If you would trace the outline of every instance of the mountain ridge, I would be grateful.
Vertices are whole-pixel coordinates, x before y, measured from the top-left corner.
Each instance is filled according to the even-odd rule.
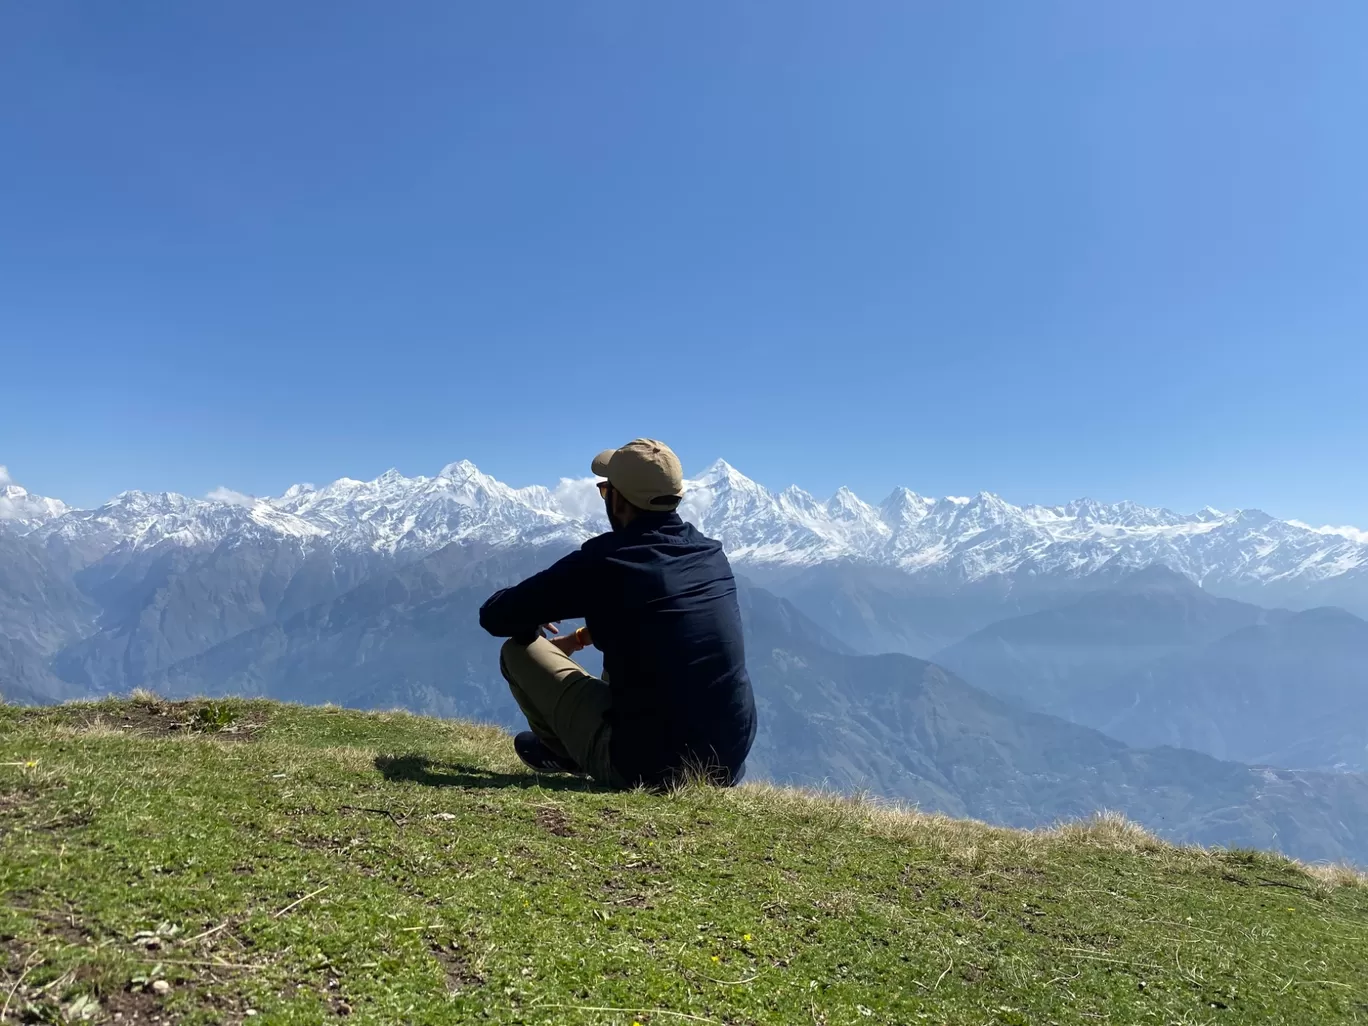
[[[1368,545],[1356,529],[1314,528],[1252,509],[1222,513],[1210,507],[1189,515],[1127,501],[1108,504],[1085,498],[1055,506],[1015,505],[990,492],[935,499],[899,487],[876,507],[843,487],[825,502],[794,486],[774,493],[721,459],[688,483],[680,514],[723,542],[735,563],[793,570],[840,562],[874,565],[963,585],[998,576],[1084,577],[1112,568],[1163,564],[1208,588],[1232,594],[1275,591],[1282,603],[1324,605],[1326,589],[1349,592],[1351,608],[1368,608]],[[23,515],[0,516],[0,527],[46,541],[58,539],[102,555],[121,546],[139,550],[165,544],[205,547],[241,536],[295,537],[306,545],[416,557],[460,540],[509,545],[577,544],[606,528],[590,477],[514,489],[463,460],[447,464],[436,476],[407,477],[393,469],[368,482],[344,477],[325,486],[293,485],[279,496],[260,498],[229,493],[217,498],[192,498],[172,493],[124,492],[94,510],[78,510],[7,485],[24,499]]]
[[[1200,751],[1217,758],[1298,769],[1368,771],[1368,622],[1340,608],[1322,607],[1299,611],[1266,608],[1209,594],[1181,576],[1156,565],[1068,604],[995,622],[933,655],[935,660],[976,685],[1022,707],[1061,716],[1142,748],[1166,745]]]

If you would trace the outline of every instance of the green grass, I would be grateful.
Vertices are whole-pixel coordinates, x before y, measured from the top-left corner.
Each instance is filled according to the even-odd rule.
[[[1368,888],[1350,871],[1312,871],[1274,855],[1173,848],[1114,818],[1033,834],[890,810],[859,801],[747,786],[726,793],[699,786],[668,795],[598,793],[572,778],[523,774],[502,732],[419,717],[240,702],[165,704],[143,699],[37,710],[0,707],[0,995],[10,1021],[230,1022],[311,1023],[344,1017],[363,1023],[740,1024],[1368,1023]]]

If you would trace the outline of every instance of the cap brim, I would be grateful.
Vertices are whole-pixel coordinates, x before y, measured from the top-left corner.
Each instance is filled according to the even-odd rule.
[[[611,459],[617,451],[616,449],[607,449],[594,458],[591,464],[591,471],[598,476],[606,477],[608,473],[608,467]]]

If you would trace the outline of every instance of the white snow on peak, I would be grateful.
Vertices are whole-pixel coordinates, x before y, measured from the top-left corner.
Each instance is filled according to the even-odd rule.
[[[448,464],[441,469],[438,476],[444,478],[463,480],[473,476],[483,476],[475,465],[468,460],[463,459]]]
[[[914,573],[933,572],[968,581],[1003,573],[1081,575],[1109,566],[1144,566],[1159,562],[1204,583],[1312,582],[1368,567],[1368,532],[1353,527],[1318,527],[1276,519],[1257,510],[1219,511],[1209,506],[1190,516],[1130,502],[1108,503],[1086,498],[1056,506],[1011,504],[992,492],[933,499],[899,487],[875,508],[844,486],[824,501],[793,485],[776,494],[722,459],[688,482],[680,514],[723,543],[732,559],[743,564],[806,566],[839,559],[869,562]],[[176,544],[203,546],[249,537],[288,539],[301,544],[419,556],[459,541],[494,545],[575,545],[608,528],[593,477],[563,479],[553,486],[511,487],[460,459],[427,478],[389,470],[370,481],[342,478],[323,486],[296,484],[274,498],[258,499],[224,489],[202,500],[169,493],[124,492],[97,510],[70,510],[56,500],[37,498],[11,483],[0,484],[0,529],[59,534],[98,548]]]
[[[740,473],[724,458],[717,458],[700,476],[700,480],[719,475],[723,476]]]
[[[32,494],[22,487],[11,482],[7,470],[0,466],[0,527],[26,532],[66,513],[69,508],[60,500]]]
[[[132,490],[120,493],[109,502],[93,510],[71,510],[41,526],[34,533],[42,537],[59,537],[82,544],[98,553],[122,547],[138,550],[164,545],[211,548],[225,542],[291,538],[305,543],[322,537],[323,531],[262,501],[196,499],[175,493]]]
[[[562,508],[555,492],[539,484],[515,489],[482,472],[467,459],[448,464],[434,477],[408,477],[392,469],[370,482],[343,478],[320,489],[291,489],[269,503],[302,519],[326,533],[331,544],[349,548],[422,554],[457,541],[479,541],[493,544],[579,542],[597,532],[584,525],[586,509],[571,513]]]
[[[826,507],[833,516],[849,519],[858,519],[876,516],[874,509],[860,499],[846,486],[841,486],[827,503]]]

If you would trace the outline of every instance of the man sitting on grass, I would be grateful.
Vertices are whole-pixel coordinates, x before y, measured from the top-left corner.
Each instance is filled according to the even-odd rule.
[[[756,719],[751,685],[745,668],[741,623],[733,574],[720,544],[704,536],[675,513],[684,494],[679,458],[663,443],[640,438],[618,449],[605,451],[592,461],[612,531],[594,538],[547,569],[492,596],[480,609],[480,624],[493,636],[510,638],[501,649],[501,670],[531,729],[515,736],[515,751],[526,764],[539,771],[581,772],[610,787],[666,786],[696,771],[725,786],[738,781],[755,735]],[[590,643],[603,652],[604,678],[592,676],[569,657]],[[560,620],[584,618],[586,627],[565,636],[545,638]]]

